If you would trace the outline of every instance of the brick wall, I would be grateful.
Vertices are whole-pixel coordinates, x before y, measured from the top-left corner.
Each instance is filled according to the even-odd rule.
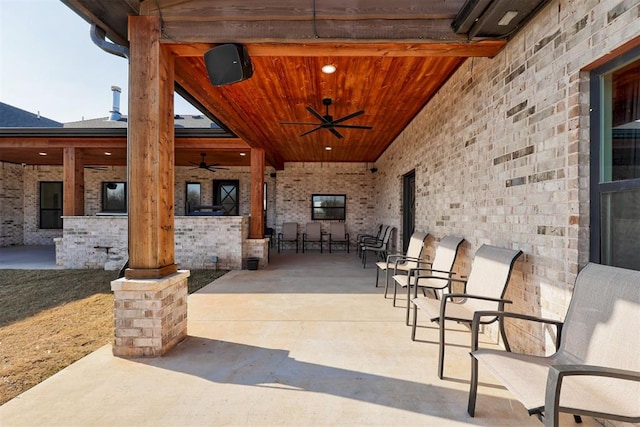
[[[346,227],[352,241],[358,233],[371,232],[374,226],[371,218],[375,215],[378,199],[375,190],[375,176],[370,172],[368,164],[364,163],[286,163],[284,170],[277,172],[276,208],[276,234],[281,231],[283,222],[297,222],[299,226],[299,233],[304,233],[306,222],[311,222],[311,194],[346,194]],[[323,232],[329,232],[329,221],[321,221]]]
[[[429,231],[438,238],[450,234],[460,235],[467,240],[457,267],[466,274],[473,254],[482,243],[521,249],[526,254],[517,264],[506,296],[515,301],[510,310],[557,318],[564,317],[577,271],[588,262],[589,189],[588,74],[580,69],[640,34],[640,7],[637,3],[612,0],[579,2],[551,1],[494,59],[478,58],[468,59],[376,163],[378,169],[376,217],[378,221],[395,222],[400,227],[402,176],[414,168],[416,172],[416,229]],[[549,340],[540,328],[513,324],[508,330],[515,339],[515,347],[544,352]]]
[[[23,242],[23,230],[24,216],[22,207],[23,203],[23,166],[15,164],[0,162],[0,247],[15,245],[21,245]]]
[[[250,256],[261,258],[261,265],[265,266],[267,255],[267,242],[263,239],[248,239],[249,218],[237,216],[221,217],[200,217],[180,216],[175,218],[175,261],[181,268],[192,269],[208,268],[239,269],[243,268],[243,260]],[[56,263],[65,268],[91,268],[117,270],[123,266],[128,257],[128,225],[127,218],[122,216],[64,217],[65,226],[63,238],[56,239]],[[217,264],[212,263],[211,258],[214,254],[218,259]]]

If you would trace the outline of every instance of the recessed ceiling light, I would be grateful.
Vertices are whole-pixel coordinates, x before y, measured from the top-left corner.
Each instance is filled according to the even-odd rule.
[[[328,146],[326,146],[325,149],[327,151],[331,151],[332,149],[332,147]]]
[[[110,152],[105,152],[104,154],[107,156],[111,156],[112,153]]]
[[[246,153],[242,152],[241,151],[240,156],[246,156]]]
[[[322,72],[326,74],[331,74],[335,72],[336,71],[336,67],[334,65],[330,64],[327,64],[322,67]]]
[[[39,155],[44,156],[48,155],[47,154],[46,152],[39,152]]]

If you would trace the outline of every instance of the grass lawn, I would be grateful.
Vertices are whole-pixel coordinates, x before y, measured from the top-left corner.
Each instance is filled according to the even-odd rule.
[[[117,278],[118,271],[90,270],[0,270],[0,405],[11,399],[100,347],[113,341],[114,322],[113,317],[114,301],[109,282]],[[205,270],[192,270],[188,282],[188,292],[193,293],[225,273],[225,271]]]

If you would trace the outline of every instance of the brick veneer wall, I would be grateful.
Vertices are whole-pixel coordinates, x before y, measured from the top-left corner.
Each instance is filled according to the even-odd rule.
[[[381,221],[400,219],[402,175],[416,169],[416,226],[440,237],[452,233],[467,239],[458,267],[462,273],[467,273],[473,253],[483,243],[522,249],[525,255],[517,264],[506,297],[515,301],[509,310],[557,318],[564,318],[575,276],[588,260],[589,189],[588,74],[580,69],[640,34],[640,6],[615,0],[578,2],[552,1],[492,59],[480,58],[468,59],[376,163],[378,170],[376,216]],[[513,325],[509,329],[516,348],[543,353],[548,347],[542,327]]]
[[[0,162],[0,247],[15,245],[21,245],[23,242],[23,230],[24,216],[22,207],[23,205],[23,166],[15,164]]]
[[[261,258],[261,266],[267,265],[267,245],[264,239],[248,239],[249,218],[234,216],[226,217],[200,217],[178,216],[175,220],[175,261],[181,268],[192,269],[206,268],[239,269],[243,268],[243,260],[250,256]],[[56,263],[65,268],[104,268],[110,270],[118,270],[123,266],[128,257],[127,240],[128,226],[126,217],[110,216],[86,216],[82,217],[64,217],[65,227],[63,239],[56,239]],[[210,261],[213,255],[218,257],[217,265]]]
[[[375,191],[376,176],[369,171],[370,165],[363,163],[286,163],[284,170],[277,172],[276,210],[276,233],[281,232],[283,222],[298,222],[300,236],[304,232],[306,223],[311,221],[311,194],[346,194],[347,198],[346,207],[346,228],[350,235],[352,242],[358,233],[372,231],[376,207],[379,201]],[[321,221],[323,232],[329,232],[329,221]]]

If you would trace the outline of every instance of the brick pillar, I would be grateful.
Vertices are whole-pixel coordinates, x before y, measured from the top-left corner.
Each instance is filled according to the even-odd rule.
[[[115,296],[115,344],[112,351],[115,356],[132,357],[155,357],[163,355],[187,336],[187,279],[190,275],[189,271],[180,270],[176,273],[159,279],[130,279],[122,278],[111,282],[111,288]]]

